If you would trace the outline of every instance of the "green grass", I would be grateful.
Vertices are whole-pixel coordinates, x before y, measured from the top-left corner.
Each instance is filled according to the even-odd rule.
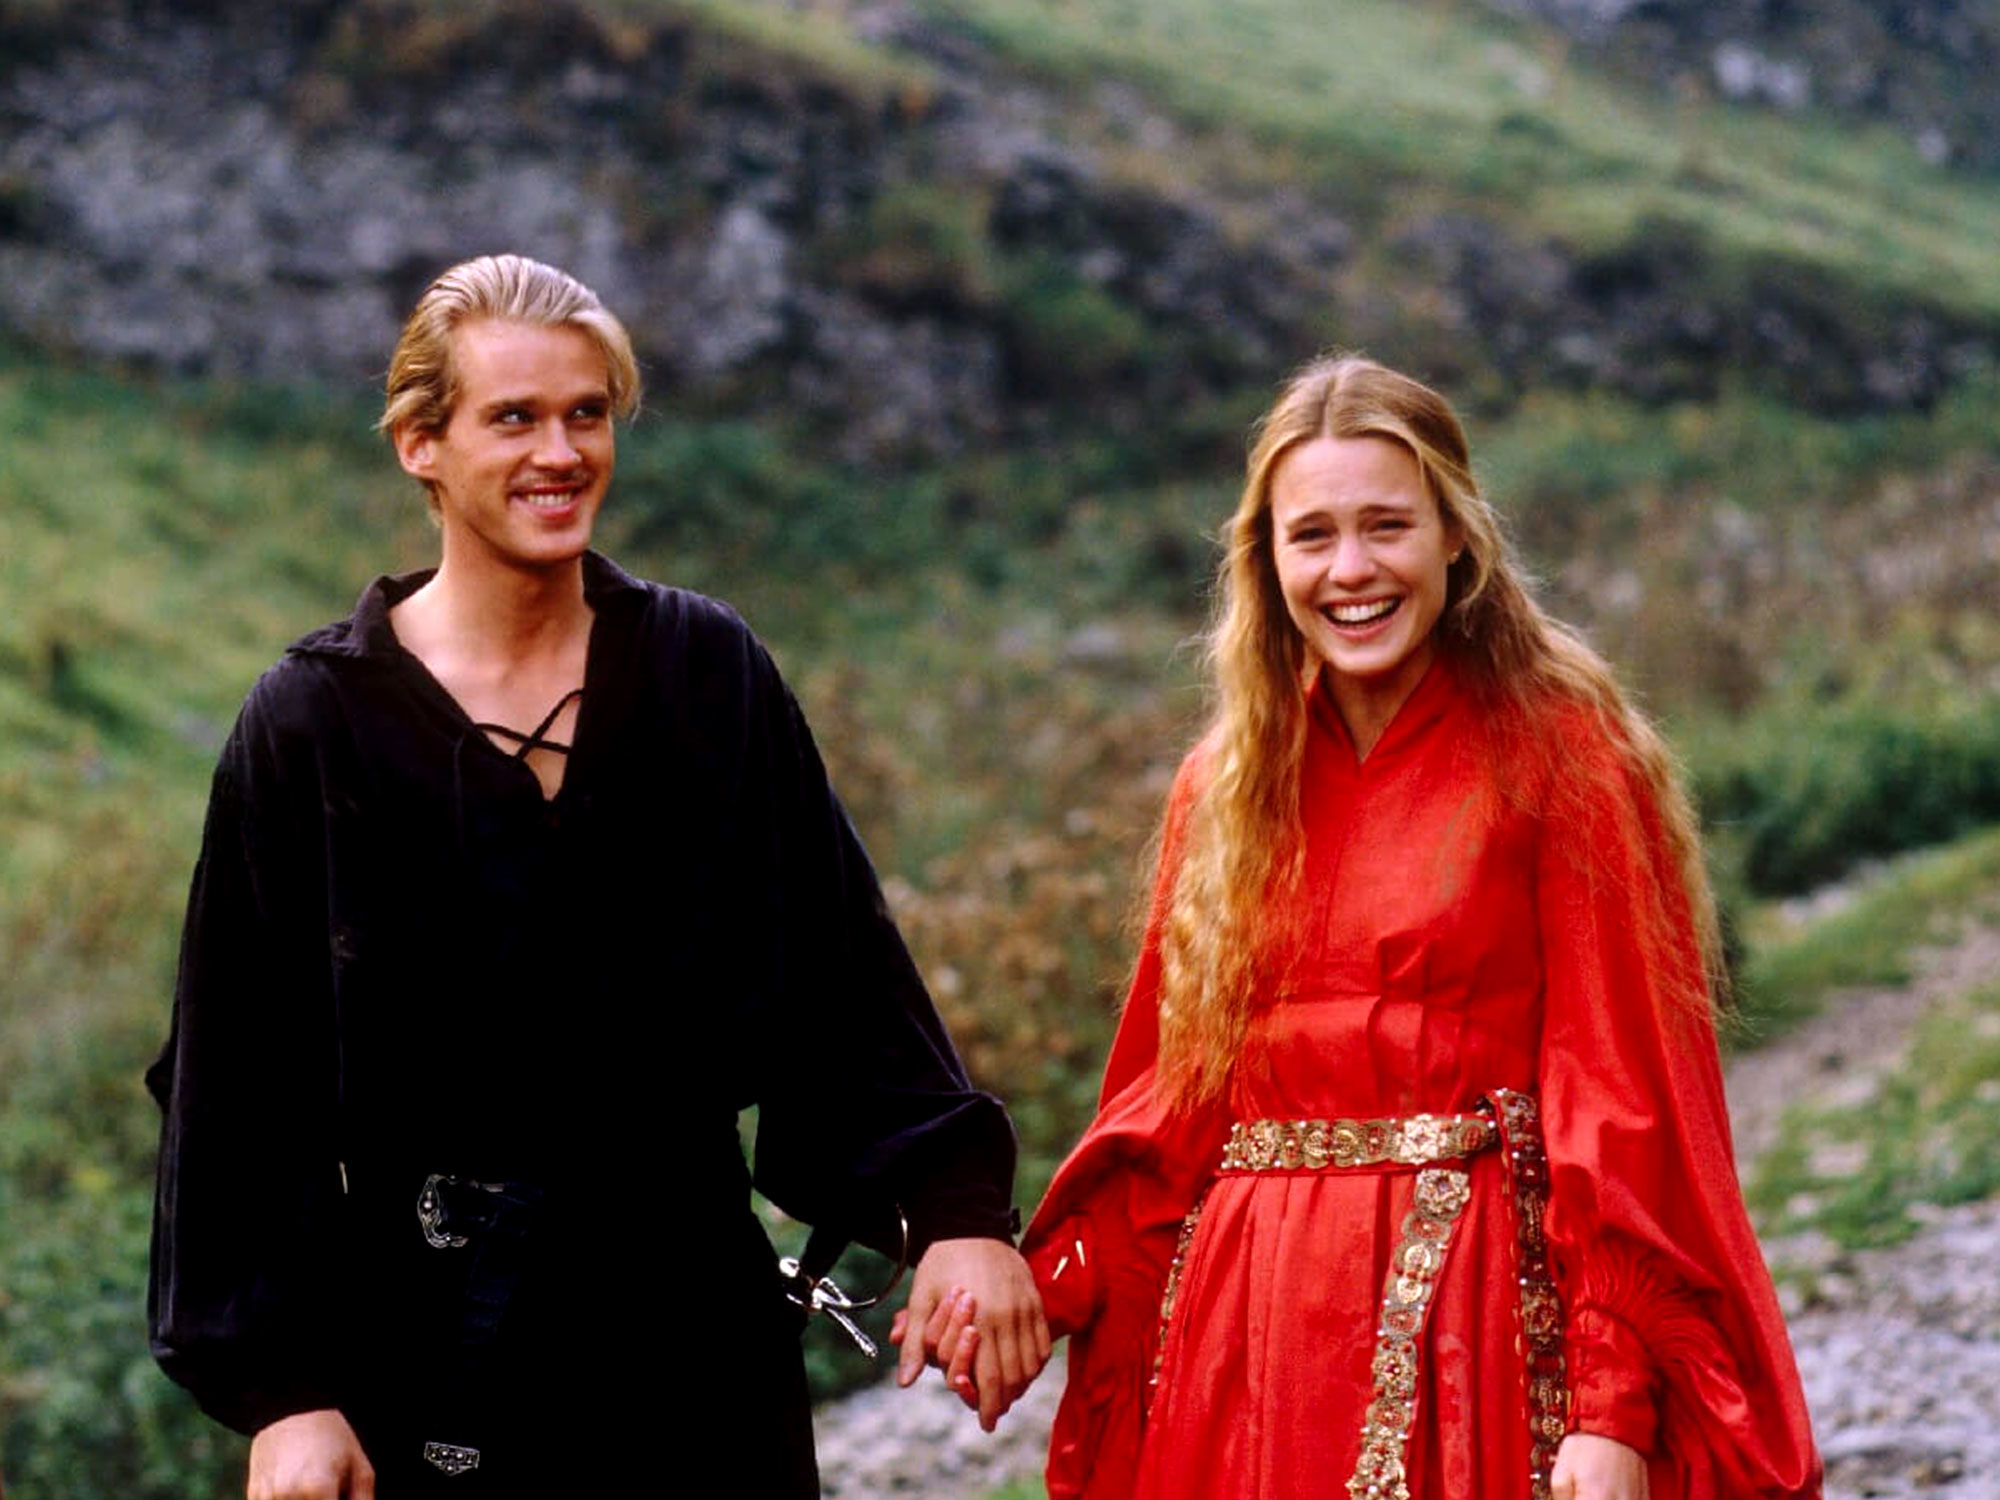
[[[58,1494],[158,1497],[218,1491],[239,1459],[150,1368],[137,1317],[153,1119],[137,1075],[163,1030],[176,926],[213,755],[242,691],[290,637],[342,611],[373,572],[424,563],[436,547],[420,502],[369,432],[365,394],[122,381],[0,354],[0,577],[19,606],[0,622],[0,1075],[10,1080],[0,1146],[0,1409],[6,1473],[23,1500]],[[1098,439],[1032,452],[970,455],[952,466],[887,478],[843,471],[777,427],[650,418],[625,436],[606,544],[640,571],[709,588],[737,601],[782,653],[959,1042],[978,1075],[1016,1103],[1025,1145],[1021,1195],[1031,1197],[1087,1116],[1131,944],[1122,920],[1137,879],[1136,860],[1196,706],[1190,657],[1175,648],[1194,623],[1210,555],[1203,537],[1230,502],[1227,473],[1162,476],[1156,458]],[[1745,989],[1760,1025],[1772,1026],[1836,985],[1894,977],[1924,925],[2000,883],[2000,834],[1900,868],[1843,914],[1796,940],[1754,926]],[[1072,648],[1083,626],[1110,633],[1112,650]]]
[[[1107,435],[1086,398],[1164,360],[1157,330],[1055,262],[984,242],[983,202],[904,182],[826,252],[859,284],[918,289],[992,318],[1026,366],[1078,385],[1075,421],[1026,443],[888,475],[848,471],[782,425],[650,415],[626,435],[605,545],[636,570],[728,597],[774,645],[800,692],[960,1043],[980,1077],[1016,1102],[1028,1200],[1087,1116],[1130,945],[1121,922],[1142,843],[1196,703],[1180,641],[1194,627],[1257,391],[1159,410],[1136,436]],[[420,502],[369,431],[370,393],[115,380],[0,348],[0,815],[0,1393],[0,1461],[17,1497],[223,1493],[241,1460],[151,1369],[138,1330],[153,1115],[137,1076],[164,1025],[177,919],[213,756],[242,692],[289,638],[345,609],[371,575],[429,562],[436,546]],[[1188,169],[1311,180],[1375,229],[1464,205],[1587,252],[1647,245],[1656,228],[1693,246],[1716,285],[1800,271],[1821,294],[1866,304],[1901,297],[2000,318],[2000,186],[1923,167],[1892,137],[1705,108],[1678,113],[1612,91],[1526,29],[1442,0],[1249,0],[1223,7],[1192,0],[941,0],[930,7],[1068,86],[1124,77],[1204,132]],[[1929,413],[1835,423],[1726,382],[1716,403],[1651,409],[1613,398],[1530,392],[1473,431],[1480,466],[1536,551],[1558,565],[1582,549],[1633,569],[1652,598],[1682,601],[1707,564],[1698,527],[1633,546],[1647,515],[1727,502],[1807,532],[1875,504],[1877,480],[1995,462],[1994,377],[1971,377]],[[1752,1045],[1847,986],[1906,978],[1911,948],[2000,887],[2000,833],[1895,866],[1844,911],[1797,933],[1753,912],[1743,984]],[[742,46],[885,115],[923,112],[934,78],[859,43],[841,6],[610,0],[598,10],[636,46],[655,17],[693,16]],[[1938,635],[1922,600],[1865,628],[1815,621],[1815,657],[1757,615],[1726,626],[1780,689],[1689,746],[1711,776],[1774,760],[1803,722],[1785,678],[1837,663],[1844,682],[1895,670],[1885,642]],[[1928,1193],[1988,1191],[1978,1156],[1949,1165],[1938,1132],[2000,1158],[1976,1129],[1988,1077],[1952,1071],[1982,1051],[1996,1002],[1985,996],[1915,1055],[1922,1068],[1883,1094],[1896,1149],[1929,1152]],[[2000,639],[1959,633],[1930,699],[1900,703],[1883,745],[1991,674]],[[1800,1148],[1773,1213],[1812,1199],[1864,1208]],[[1691,715],[1728,696],[1696,660],[1683,688]],[[435,66],[490,4],[426,32]],[[1883,1212],[1853,1234],[1896,1232],[1893,1191],[1869,1177]],[[1122,642],[1106,655],[1069,649],[1086,625]],[[1668,638],[1690,615],[1647,619]]]
[[[151,1366],[140,1317],[155,1118],[138,1076],[164,1033],[178,919],[214,756],[244,689],[294,635],[344,611],[370,575],[430,561],[437,546],[419,499],[371,435],[366,395],[117,380],[0,352],[0,580],[19,605],[0,621],[0,1076],[7,1079],[0,1163],[0,1467],[18,1497],[218,1493],[240,1482],[240,1447],[223,1440]],[[774,429],[647,419],[621,440],[622,473],[605,543],[638,571],[710,589],[737,602],[782,653],[835,772],[934,974],[963,974],[943,996],[957,1037],[987,1083],[1015,1095],[1029,1076],[1095,1074],[1126,944],[1117,921],[1128,862],[1160,793],[1144,773],[1149,756],[1172,758],[1179,731],[1144,719],[1181,628],[1128,596],[1119,623],[1128,648],[1106,661],[1065,662],[1062,643],[1124,572],[1116,557],[1052,567],[1063,475],[1107,472],[1087,449],[1033,477],[1008,458],[980,459],[961,474],[882,481],[814,461]],[[1044,826],[1110,803],[1144,810],[1052,838]],[[1043,1118],[1051,1141],[1081,1128],[1078,1102]],[[821,1349],[824,1380],[853,1379],[854,1361]],[[996,940],[1028,920],[1065,941]]]
[[[920,8],[945,27],[968,27],[1002,54],[1084,98],[1105,79],[1122,79],[1204,133],[1245,143],[1223,150],[1230,172],[1319,180],[1341,200],[1389,217],[1472,203],[1587,254],[1645,245],[1663,233],[1686,238],[1713,259],[1711,275],[1793,282],[1813,278],[1990,322],[2000,310],[2000,181],[1926,164],[1898,131],[1643,93],[1580,62],[1553,32],[1459,0],[1231,0],[924,0]],[[927,64],[872,47],[856,31],[847,5],[799,7],[773,0],[599,0],[599,13],[633,24],[685,15],[876,103],[892,96],[919,110],[936,83]]]
[[[931,0],[932,14],[969,23],[1003,51],[1073,86],[1121,76],[1196,123],[1249,133],[1269,152],[1358,199],[1397,197],[1420,209],[1448,201],[1479,201],[1587,251],[1630,244],[1659,224],[1692,229],[1725,264],[1816,267],[1861,285],[1988,319],[2000,305],[2000,262],[1989,251],[2000,232],[2000,184],[1927,166],[1891,131],[1810,125],[1719,105],[1680,105],[1639,95],[1574,64],[1548,34],[1468,5],[1367,0],[1241,0],[1224,7],[1197,0]]]
[[[1775,908],[1753,914],[1744,926],[1750,953],[1738,976],[1748,1043],[1762,1041],[1819,1011],[1832,993],[1849,988],[1907,983],[1914,953],[1925,944],[1946,939],[1963,917],[2000,907],[2000,829],[1994,827],[1942,848],[1903,858],[1861,886],[1847,905],[1800,928],[1788,928]]]
[[[1920,1205],[1947,1207],[2000,1194],[2000,986],[1990,985],[1945,1003],[1923,1019],[1911,1039],[1907,1055],[1864,1100],[1845,1100],[1836,1106],[1796,1108],[1782,1122],[1779,1140],[1754,1174],[1747,1193],[1767,1232],[1781,1234],[1815,1229],[1848,1248],[1888,1245],[1907,1239],[1921,1224]]]
[[[1219,180],[1313,181],[1360,219],[1389,233],[1434,213],[1476,207],[1532,237],[1556,240],[1584,257],[1646,255],[1665,240],[1692,253],[1702,285],[1731,307],[1783,293],[1850,323],[1868,307],[1913,303],[1990,327],[2000,312],[2000,179],[1926,164],[1900,131],[1647,92],[1584,63],[1552,31],[1462,0],[1156,0],[923,0],[919,8],[946,28],[968,28],[1004,56],[1075,96],[1081,106],[1066,126],[1096,140],[1111,171],[1209,173]],[[706,37],[778,64],[772,76],[808,79],[847,95],[863,113],[922,116],[941,88],[930,63],[870,43],[849,4],[800,6],[773,0],[594,0],[612,46],[638,46],[657,23],[693,19]],[[1097,85],[1122,79],[1203,137],[1193,154],[1148,166],[1092,109]],[[448,50],[451,37],[499,9],[493,0],[472,9],[431,0],[416,23],[416,52]],[[1377,249],[1366,268],[1393,281],[1400,250]]]
[[[1969,377],[1927,413],[1831,418],[1813,416],[1757,390],[1726,382],[1719,400],[1650,407],[1604,393],[1529,392],[1505,416],[1473,424],[1476,464],[1489,491],[1504,508],[1519,513],[1536,533],[1554,535],[1588,511],[1631,510],[1669,497],[1683,505],[1690,494],[1739,506],[1754,514],[1781,516],[1804,509],[1835,515],[1870,496],[1869,480],[1889,472],[1926,472],[1948,456],[2000,459],[2000,437],[1992,418],[2000,402],[2000,378],[1989,372]]]
[[[359,408],[337,406],[315,391],[213,389],[198,406],[152,388],[24,360],[0,365],[0,490],[8,515],[7,545],[0,553],[0,592],[18,603],[0,621],[0,729],[11,744],[70,754],[95,743],[114,765],[121,748],[185,765],[210,760],[237,699],[284,639],[350,597],[367,570],[421,557],[429,530],[418,501],[386,472],[368,473]]]
[[[724,36],[784,59],[788,65],[876,102],[900,98],[919,105],[936,86],[932,69],[915,60],[892,55],[861,40],[843,15],[820,6],[774,8],[723,0],[598,0],[599,8],[643,22],[665,14],[691,16],[707,32]]]

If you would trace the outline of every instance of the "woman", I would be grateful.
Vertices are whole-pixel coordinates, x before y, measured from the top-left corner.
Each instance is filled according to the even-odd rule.
[[[1171,795],[1149,927],[1093,1126],[1055,1180],[1026,1245],[1055,1331],[1075,1334],[1049,1468],[1051,1495],[1621,1500],[1816,1495],[1820,1473],[1784,1328],[1736,1184],[1711,1020],[1716,924],[1691,813],[1660,741],[1586,645],[1534,605],[1471,474],[1463,432],[1444,400],[1419,383],[1364,359],[1331,358],[1298,373],[1261,426],[1230,535],[1212,651],[1218,709]]]

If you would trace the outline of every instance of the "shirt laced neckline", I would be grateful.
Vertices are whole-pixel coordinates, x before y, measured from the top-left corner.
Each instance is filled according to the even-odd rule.
[[[525,734],[508,726],[475,720],[473,727],[515,742],[519,747],[512,752],[515,759],[524,761],[533,750],[542,749],[565,755],[571,753],[571,745],[548,738],[548,732],[565,708],[573,701],[581,697],[585,689],[578,687],[565,694],[549,711],[532,731]]]

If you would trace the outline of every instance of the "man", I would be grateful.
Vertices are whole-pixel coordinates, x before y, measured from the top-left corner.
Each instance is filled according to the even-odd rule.
[[[552,267],[507,255],[457,265],[425,291],[394,352],[382,427],[429,496],[443,544],[436,571],[375,582],[349,619],[303,637],[252,690],[218,767],[184,938],[171,1037],[147,1080],[165,1112],[149,1309],[156,1356],[218,1419],[251,1434],[250,1500],[655,1491],[699,1452],[749,1496],[816,1493],[798,1326],[749,1198],[737,1113],[757,1105],[756,1185],[795,1216],[896,1253],[908,1224],[914,1319],[977,1320],[977,1394],[987,1426],[1049,1354],[1038,1299],[1008,1239],[1013,1137],[998,1103],[968,1086],[789,694],[764,650],[723,605],[631,578],[587,548],[640,383],[625,330],[586,288]],[[913,1339],[903,1352],[906,1384],[924,1353]]]

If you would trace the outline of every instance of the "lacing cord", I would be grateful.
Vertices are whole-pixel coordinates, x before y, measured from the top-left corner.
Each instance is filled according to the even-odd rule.
[[[579,687],[565,694],[551,709],[530,733],[524,734],[507,726],[493,723],[475,721],[474,727],[491,734],[516,742],[519,748],[513,752],[516,760],[523,760],[536,748],[567,755],[572,746],[548,738],[546,734],[567,705],[582,696],[583,688]]]

